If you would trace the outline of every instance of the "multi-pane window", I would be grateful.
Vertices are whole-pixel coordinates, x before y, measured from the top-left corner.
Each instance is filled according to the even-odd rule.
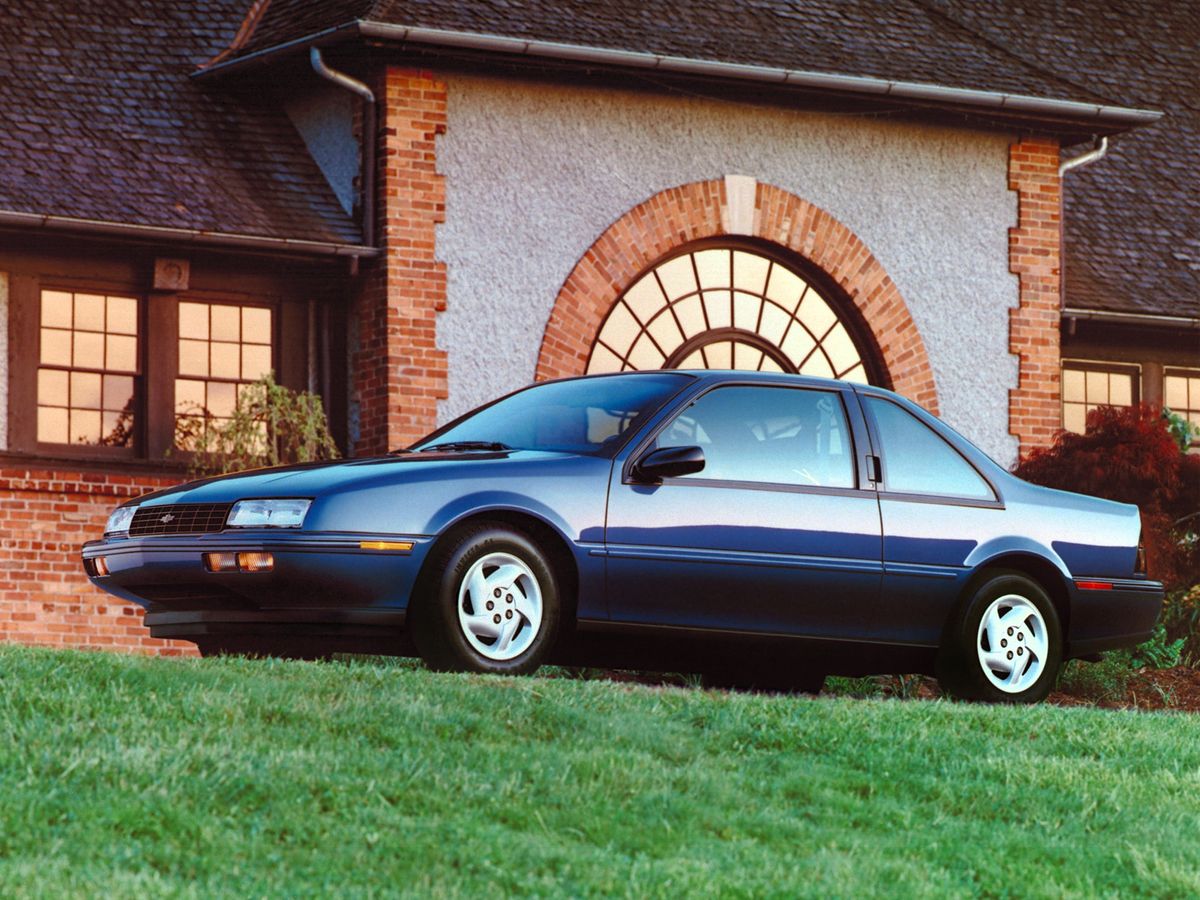
[[[625,291],[603,322],[586,369],[590,373],[662,368],[730,369],[787,372],[865,382],[870,380],[862,352],[832,302],[810,281],[785,263],[748,248],[714,246],[683,253],[660,262]]]
[[[133,447],[136,415],[135,402],[139,369],[139,322],[137,298],[125,296],[43,289],[40,294],[39,361],[37,384],[37,441],[44,443],[123,447]]]
[[[1100,406],[1130,406],[1137,401],[1137,383],[1138,371],[1134,368],[1069,362],[1064,364],[1062,375],[1062,410],[1064,430],[1082,434],[1085,430],[1086,418],[1088,413]]]
[[[266,307],[217,303],[181,301],[179,305],[178,332],[178,376],[175,382],[175,409],[177,420],[177,433],[186,444],[188,435],[199,434],[212,423],[225,423],[234,413],[241,387],[262,377],[272,370],[272,310]]]
[[[1200,370],[1166,369],[1164,375],[1164,405],[1173,412],[1186,417],[1194,426],[1200,426]]]

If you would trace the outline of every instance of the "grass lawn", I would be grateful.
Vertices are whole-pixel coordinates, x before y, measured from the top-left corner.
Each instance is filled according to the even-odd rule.
[[[1054,708],[991,708],[948,703],[758,696],[555,678],[506,679],[432,674],[410,663],[147,659],[106,654],[37,650],[0,646],[0,895],[212,895],[423,894],[863,896],[868,895],[1096,896],[1200,894],[1200,719],[1187,715]]]

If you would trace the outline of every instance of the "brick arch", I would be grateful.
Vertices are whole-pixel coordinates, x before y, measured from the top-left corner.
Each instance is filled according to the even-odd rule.
[[[730,179],[697,182],[668,189],[645,200],[611,225],[579,260],[561,288],[545,330],[536,371],[537,380],[584,374],[589,354],[603,320],[622,292],[647,268],[674,248],[699,239],[736,234],[764,239],[799,254],[824,271],[847,293],[869,328],[895,390],[936,414],[938,409],[937,391],[924,343],[898,289],[860,238],[827,212],[782,189],[761,183],[754,186],[753,209],[730,209]],[[732,198],[734,207],[744,206],[750,195]]]

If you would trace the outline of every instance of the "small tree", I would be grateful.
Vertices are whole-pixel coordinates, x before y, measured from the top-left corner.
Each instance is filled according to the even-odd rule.
[[[206,408],[196,406],[183,410],[176,418],[176,448],[189,454],[189,472],[199,477],[249,469],[338,458],[340,454],[330,432],[320,396],[307,392],[296,392],[277,383],[269,373],[259,380],[240,387],[233,415],[226,421],[217,420]]]
[[[1061,432],[1051,447],[1035,450],[1018,464],[1014,474],[1033,483],[1139,505],[1141,509],[1145,541],[1152,573],[1171,587],[1191,585],[1200,579],[1200,560],[1195,533],[1200,523],[1200,457],[1183,452],[1166,419],[1155,407],[1145,404],[1129,407],[1102,406],[1088,414],[1085,435]]]

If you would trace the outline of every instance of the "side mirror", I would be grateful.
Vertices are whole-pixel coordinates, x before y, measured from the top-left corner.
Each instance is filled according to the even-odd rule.
[[[659,448],[650,452],[637,461],[633,468],[633,474],[638,481],[647,482],[657,482],[665,478],[682,476],[702,471],[705,466],[705,457],[702,449],[697,446]]]

